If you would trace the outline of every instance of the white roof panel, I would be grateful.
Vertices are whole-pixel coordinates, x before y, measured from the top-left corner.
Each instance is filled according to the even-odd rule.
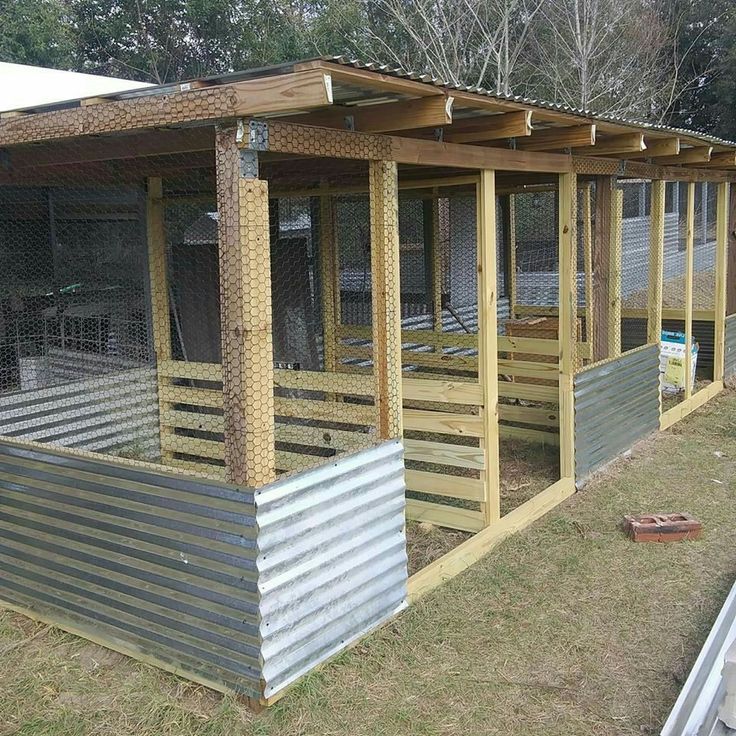
[[[149,84],[123,79],[10,63],[0,62],[0,112],[46,105],[100,95],[111,94],[149,86]]]

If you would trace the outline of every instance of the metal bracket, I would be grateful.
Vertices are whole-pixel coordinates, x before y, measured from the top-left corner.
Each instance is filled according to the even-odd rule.
[[[249,137],[248,146],[251,150],[258,151],[267,151],[269,147],[269,138],[268,125],[266,121],[256,120],[251,120],[249,123]]]
[[[259,169],[258,152],[250,149],[240,149],[240,177],[248,179],[254,179],[259,177]]]

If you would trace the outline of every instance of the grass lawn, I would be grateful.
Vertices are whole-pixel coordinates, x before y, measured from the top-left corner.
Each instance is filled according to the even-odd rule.
[[[0,736],[143,736],[338,735],[502,735],[657,734],[736,575],[736,392],[728,392],[664,434],[642,444],[584,490],[351,651],[303,681],[274,708],[256,717],[237,703],[76,638],[9,613],[0,613]],[[627,540],[616,527],[625,512],[688,511],[705,523],[702,540],[668,545],[637,545]]]

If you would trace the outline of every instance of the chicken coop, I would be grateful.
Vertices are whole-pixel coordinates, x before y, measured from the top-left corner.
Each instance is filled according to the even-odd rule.
[[[0,122],[0,501],[0,604],[258,705],[272,703],[294,682],[575,492],[594,473],[648,434],[672,425],[716,395],[736,369],[735,206],[729,183],[736,177],[736,145],[700,134],[611,118],[448,84],[399,70],[330,58],[3,113]],[[461,542],[421,568],[411,561],[417,523],[461,533]],[[663,363],[663,334],[677,336],[679,353]]]

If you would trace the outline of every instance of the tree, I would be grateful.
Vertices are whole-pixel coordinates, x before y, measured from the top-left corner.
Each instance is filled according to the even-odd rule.
[[[68,19],[63,4],[58,0],[0,0],[0,60],[10,62],[60,68],[69,68],[73,63],[73,46]]]

